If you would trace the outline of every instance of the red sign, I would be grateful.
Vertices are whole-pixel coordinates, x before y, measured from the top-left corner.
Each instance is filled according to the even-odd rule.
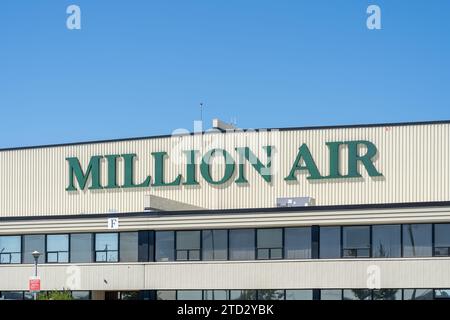
[[[29,291],[33,292],[37,292],[40,291],[40,278],[38,277],[30,277],[29,282]]]

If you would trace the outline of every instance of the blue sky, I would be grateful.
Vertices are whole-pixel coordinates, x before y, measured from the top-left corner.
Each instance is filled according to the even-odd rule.
[[[1,124],[0,147],[7,147],[165,134],[177,128],[192,129],[192,121],[199,118],[199,102],[205,103],[204,118],[208,124],[213,116],[228,121],[235,117],[240,128],[304,126],[450,119],[450,1],[446,0],[313,0],[107,0],[1,0],[0,5],[0,100]],[[371,31],[366,28],[366,9],[369,4],[378,4],[382,11],[382,30]],[[66,7],[71,4],[80,5],[82,13],[82,30],[66,29]]]

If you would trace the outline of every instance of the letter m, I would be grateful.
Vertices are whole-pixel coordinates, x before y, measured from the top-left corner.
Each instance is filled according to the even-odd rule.
[[[100,156],[92,156],[90,161],[85,173],[82,169],[78,158],[74,157],[66,158],[66,159],[69,164],[69,184],[65,191],[75,191],[77,190],[74,184],[74,178],[78,181],[79,189],[83,191],[91,175],[91,186],[87,189],[102,189],[100,182],[100,160],[104,157]]]

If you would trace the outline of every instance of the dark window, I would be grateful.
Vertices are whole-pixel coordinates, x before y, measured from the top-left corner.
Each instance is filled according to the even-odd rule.
[[[174,290],[158,290],[156,294],[157,300],[176,300],[176,291]]]
[[[257,229],[257,259],[282,259],[283,249],[283,233],[281,228],[277,229]]]
[[[177,300],[202,300],[203,295],[202,294],[202,290],[180,290],[178,291],[177,292]]]
[[[228,230],[203,230],[202,233],[202,260],[228,260]]]
[[[328,258],[332,259],[341,257],[341,252],[340,239],[341,241],[340,227],[320,227],[320,258]]]
[[[233,229],[235,230],[230,230],[229,235],[229,241],[230,249],[229,247],[230,260],[255,260],[255,229]]]
[[[285,294],[284,290],[257,290],[257,299],[260,300],[284,300],[285,296]]]
[[[45,236],[43,235],[25,235],[27,236],[23,236],[23,263],[29,264],[30,263],[34,263],[34,257],[32,256],[32,252],[37,251],[41,253],[41,254],[38,260],[38,263],[43,263],[45,260]]]
[[[343,258],[354,258],[361,257],[365,258],[370,257],[370,226],[354,226],[350,227],[343,227]]]
[[[72,296],[74,300],[90,300],[90,291],[72,291]]]
[[[313,290],[286,290],[285,296],[286,298],[286,300],[313,300]]]
[[[0,264],[19,264],[21,261],[21,236],[0,236]]]
[[[376,258],[390,258],[401,257],[401,225],[376,225],[372,227],[372,256]]]
[[[432,255],[432,224],[407,224],[403,226],[403,257],[426,257]]]
[[[300,228],[285,228],[285,242],[284,246],[285,252],[285,259],[311,259],[311,249],[312,245],[311,240],[311,227],[302,227]]]
[[[68,233],[63,235],[47,235],[47,263],[67,263],[69,260],[69,237]]]
[[[122,291],[124,292],[120,292],[120,300],[139,300],[140,298],[139,291]]]
[[[200,260],[200,231],[178,231],[176,234],[176,260]]]
[[[434,289],[435,299],[444,299],[449,300],[450,298],[450,289],[436,289],[435,291]]]
[[[0,300],[24,300],[24,293],[20,291],[4,291],[0,293]]]
[[[434,255],[437,256],[450,256],[450,224],[436,224],[434,225],[435,231],[435,242]]]
[[[118,262],[118,233],[99,233],[95,235],[95,244],[96,262]]]
[[[433,290],[431,289],[404,289],[403,292],[403,299],[406,300],[433,300]]]
[[[229,300],[228,290],[204,290],[203,295],[203,299],[206,300]]]
[[[89,233],[85,233],[81,234],[71,234],[70,239],[70,261],[73,263],[88,263],[92,262],[93,258],[92,250],[93,246],[93,234]]]
[[[138,232],[122,232],[124,233],[120,233],[120,261],[123,262],[137,262],[138,260]]]
[[[324,289],[320,291],[320,299],[323,300],[342,300],[342,290],[328,289]]]
[[[256,300],[257,294],[256,295],[256,290],[230,290],[230,300]]]
[[[156,261],[174,261],[174,240],[174,231],[159,231],[155,233],[155,240],[156,244],[155,255]]]
[[[373,290],[373,300],[402,300],[402,290],[400,289],[376,289],[378,290]]]
[[[343,290],[343,300],[372,300],[372,294],[371,290],[367,289],[345,289],[347,290]]]

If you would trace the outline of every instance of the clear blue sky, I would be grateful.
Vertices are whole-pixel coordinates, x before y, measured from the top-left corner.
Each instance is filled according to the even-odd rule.
[[[205,102],[204,117],[209,123],[211,118],[236,119],[239,127],[249,128],[435,120],[450,119],[450,0],[309,0],[87,0],[1,0],[0,5],[0,100],[1,122],[0,147],[7,147],[163,134],[168,134],[177,128],[192,129],[192,121],[199,118],[199,101]],[[382,10],[382,31],[371,31],[366,28],[366,9],[369,4],[378,4]],[[66,7],[71,4],[80,5],[82,12],[82,31],[66,30]]]

